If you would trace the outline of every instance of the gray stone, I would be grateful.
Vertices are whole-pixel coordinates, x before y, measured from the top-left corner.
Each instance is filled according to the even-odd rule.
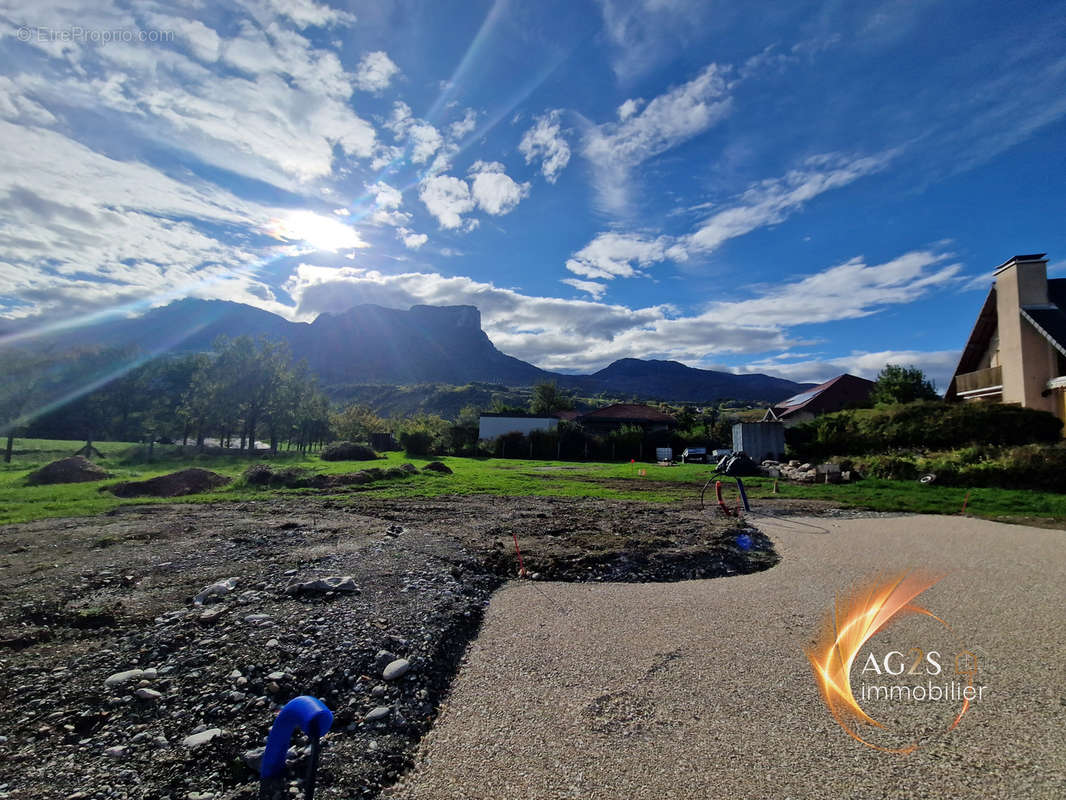
[[[135,691],[135,695],[139,698],[144,700],[155,701],[161,699],[163,695],[158,691],[148,688],[140,688]]]
[[[373,722],[382,720],[391,713],[391,706],[378,706],[368,712],[364,718],[364,722]]]
[[[209,743],[223,734],[222,729],[216,728],[210,728],[201,732],[195,733],[188,736],[182,741],[183,746],[192,749]]]
[[[359,589],[351,576],[330,576],[304,582],[295,582],[286,587],[286,592],[291,594],[306,593],[320,593],[335,592],[358,593]]]
[[[215,622],[228,610],[227,606],[223,604],[212,606],[203,612],[197,620],[202,624],[210,624]]]
[[[386,694],[387,690],[386,686],[382,684],[378,684],[372,688],[370,692],[373,697],[382,697]]]
[[[116,759],[125,757],[126,747],[119,745],[109,747],[104,750],[104,755],[110,758],[114,758]]]
[[[194,597],[194,604],[198,606],[204,604],[207,600],[217,598],[225,595],[233,591],[239,581],[239,577],[232,577],[212,584],[206,587]]]
[[[410,670],[410,662],[406,659],[400,658],[389,663],[384,669],[382,673],[383,679],[389,681],[403,677]]]
[[[105,680],[104,685],[107,688],[113,688],[135,680],[140,680],[144,673],[144,670],[138,669],[134,669],[116,673],[114,673]]]

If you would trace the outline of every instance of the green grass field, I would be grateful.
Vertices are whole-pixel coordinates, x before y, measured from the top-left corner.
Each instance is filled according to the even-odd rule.
[[[129,443],[97,443],[104,457],[96,461],[114,476],[107,481],[33,487],[24,485],[27,474],[37,467],[76,452],[81,442],[17,439],[11,464],[0,464],[0,524],[104,513],[118,506],[177,501],[167,498],[119,499],[99,488],[121,480],[142,480],[196,465],[238,479],[249,464],[261,461],[323,473],[345,473],[371,466],[394,466],[408,461],[420,467],[430,460],[393,452],[375,462],[324,462],[317,457],[281,452],[276,458],[184,453],[174,446],[156,446],[152,462],[146,461],[144,447]],[[419,474],[406,479],[383,480],[338,494],[392,498],[474,494],[525,496],[594,497],[662,502],[693,502],[710,474],[708,465],[671,466],[483,459],[443,457],[454,475]],[[941,514],[959,514],[967,491],[962,488],[923,486],[913,481],[868,480],[844,485],[815,485],[779,484],[779,497],[829,501],[841,507]],[[1057,524],[1066,522],[1066,495],[1015,490],[975,489],[970,492],[966,512],[984,518]],[[243,486],[239,480],[221,490],[179,498],[178,502],[242,501],[273,496],[320,494],[314,490],[272,490]],[[772,480],[753,478],[744,480],[755,511],[760,500],[771,497]],[[731,505],[737,493],[730,480],[726,482]]]

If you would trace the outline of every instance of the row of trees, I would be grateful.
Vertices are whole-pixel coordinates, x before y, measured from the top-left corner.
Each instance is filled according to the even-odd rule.
[[[275,451],[283,441],[302,450],[330,439],[329,403],[304,363],[295,363],[285,346],[268,340],[241,337],[216,341],[214,353],[146,358],[132,348],[108,348],[59,355],[8,351],[0,356],[0,372],[5,376],[0,389],[0,433],[6,436],[5,460],[9,462],[15,435],[57,439],[82,439],[87,443],[82,452],[92,455],[95,440],[139,441],[178,440],[188,443],[190,438],[202,447],[208,436],[228,445],[238,440],[240,449],[252,450],[257,437],[266,437]]]

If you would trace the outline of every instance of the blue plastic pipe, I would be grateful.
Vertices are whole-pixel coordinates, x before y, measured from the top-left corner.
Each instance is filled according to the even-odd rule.
[[[290,745],[292,735],[298,726],[314,744],[330,730],[333,720],[333,714],[320,700],[309,696],[300,696],[291,700],[281,709],[270,730],[261,764],[261,779],[266,780],[280,775],[285,768],[286,755]]]

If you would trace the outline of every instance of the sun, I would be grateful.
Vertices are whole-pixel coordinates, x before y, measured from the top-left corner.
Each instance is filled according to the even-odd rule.
[[[369,246],[352,227],[339,220],[309,211],[304,210],[287,213],[284,217],[272,220],[268,230],[269,234],[278,239],[289,242],[304,242],[315,250],[334,252],[349,249],[364,248]]]

